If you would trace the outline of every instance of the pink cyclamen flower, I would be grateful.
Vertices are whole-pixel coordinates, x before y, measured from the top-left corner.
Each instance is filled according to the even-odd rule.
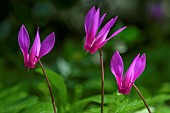
[[[34,41],[34,42],[29,52],[30,53],[28,53],[30,42],[29,34],[28,33],[24,25],[23,24],[19,32],[18,37],[18,42],[21,50],[23,54],[24,59],[24,63],[25,67],[31,68],[35,68],[35,67],[37,63],[39,59],[40,61],[40,58],[50,52],[54,45],[55,41],[55,36],[54,32],[53,32],[45,38],[41,46],[39,31],[39,27],[37,30],[37,33],[35,38]]]
[[[132,87],[132,86],[137,78],[141,75],[145,68],[146,62],[146,57],[144,53],[140,58],[140,54],[137,55],[128,69],[124,76],[123,75],[124,67],[122,59],[118,51],[116,51],[112,57],[111,62],[111,70],[115,77],[118,85],[118,89],[119,93],[128,94],[129,94]]]
[[[93,54],[99,49],[106,44],[108,40],[109,40],[115,36],[119,33],[126,28],[126,26],[121,28],[115,32],[108,38],[107,37],[108,34],[111,28],[114,24],[116,22],[117,16],[116,17],[111,19],[100,31],[98,34],[97,32],[100,26],[106,15],[106,12],[101,18],[100,15],[100,8],[97,9],[97,12],[94,6],[89,10],[89,11],[86,16],[85,18],[84,27],[85,25],[86,38],[85,42],[84,49],[92,54]]]

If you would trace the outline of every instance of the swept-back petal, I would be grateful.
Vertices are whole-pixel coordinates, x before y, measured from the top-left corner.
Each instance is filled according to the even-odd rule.
[[[95,37],[96,34],[99,26],[99,19],[100,13],[100,9],[99,7],[94,16],[93,22],[93,25],[91,31],[90,32],[92,33],[90,33],[92,37]]]
[[[119,90],[119,92],[125,94],[129,94],[131,89],[134,82],[134,77],[135,69],[134,68],[136,64],[139,60],[139,53],[135,58],[132,63],[123,77],[122,86]]]
[[[43,56],[50,52],[53,47],[55,43],[55,35],[53,31],[51,34],[46,37],[41,46],[39,55],[39,59]]]
[[[93,28],[95,21],[95,14],[97,17],[96,12],[96,10],[94,6],[89,10],[89,11],[86,16],[84,24],[86,33],[86,38],[85,45],[88,46],[93,42],[94,38],[94,33],[95,35],[94,30],[94,26]]]
[[[140,57],[139,58],[140,54],[138,54],[129,68],[126,73],[124,77],[124,81],[125,80],[124,82],[130,82],[133,83],[141,74],[144,70],[146,65],[146,55],[144,54]]]
[[[104,14],[103,15],[100,19],[99,21],[99,25],[98,28],[99,28],[103,21],[106,15],[106,13]]]
[[[135,58],[130,66],[126,72],[123,78],[124,85],[125,84],[129,85],[127,84],[132,83],[134,82],[135,66],[137,63],[138,63],[140,54],[138,54]]]
[[[29,60],[33,62],[36,61],[34,60],[38,58],[39,54],[41,45],[39,31],[39,27],[37,30],[36,38],[35,36],[34,42],[30,50],[30,52],[29,57],[30,55]],[[36,57],[37,57],[37,58],[36,58]]]
[[[123,70],[124,72],[124,67],[122,59],[118,51],[116,51],[112,57],[110,65],[112,73],[113,73],[116,79],[119,86],[120,86],[122,80]]]
[[[24,57],[24,61],[28,60],[27,59],[27,56],[30,43],[29,35],[24,25],[21,26],[23,27],[21,27],[19,32],[18,35],[18,41],[19,45]]]
[[[126,26],[119,29],[115,32],[108,38],[106,40],[108,41],[109,40],[118,34],[126,28],[126,27]]]
[[[144,54],[139,58],[138,63],[137,61],[134,67],[134,71],[135,69],[134,74],[133,81],[134,81],[141,75],[145,68],[146,64],[146,55]]]
[[[99,38],[107,31],[113,26],[117,19],[117,15],[115,18],[113,18],[108,22],[106,24],[101,30],[98,34],[96,38]]]
[[[96,10],[94,5],[88,12],[85,18],[85,23],[84,21],[85,29],[86,33],[88,33],[91,29],[93,21],[93,18],[96,11]]]

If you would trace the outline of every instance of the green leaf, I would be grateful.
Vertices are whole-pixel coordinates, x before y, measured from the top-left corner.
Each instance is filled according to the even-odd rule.
[[[49,77],[49,80],[52,86],[54,86],[54,87],[57,91],[57,95],[54,96],[56,97],[60,100],[59,104],[60,103],[64,105],[66,104],[67,100],[67,90],[66,85],[63,78],[61,77],[63,76],[61,76],[55,72],[48,69],[45,69],[46,72],[48,77]],[[43,73],[41,69],[42,68],[37,68],[36,71],[37,72],[41,74],[42,76],[43,74]]]
[[[131,113],[136,110],[145,106],[143,102],[140,100],[134,100],[130,102],[129,101],[128,99],[125,99],[122,103],[117,106],[115,113]]]
[[[36,103],[37,103],[38,98],[36,97],[29,97],[21,100],[19,100],[14,103],[12,103],[5,106],[7,107],[0,110],[1,113],[17,113],[23,109]]]
[[[2,90],[0,94],[0,113],[17,113],[23,109],[36,103],[37,103],[38,99],[37,97],[31,96],[33,97],[28,96],[27,92],[26,92],[21,89],[21,85],[17,85],[15,86],[14,86],[8,89]]]
[[[16,85],[10,88],[6,89],[0,91],[1,92],[0,95],[0,100],[4,98],[6,96],[10,94],[12,94],[19,91],[21,89],[21,85]]]
[[[96,108],[95,107],[91,108],[89,111],[83,112],[86,113],[100,113],[101,109],[100,107]],[[107,107],[103,107],[103,113],[109,113],[108,110],[108,108]]]
[[[156,112],[154,113],[168,113],[170,111],[170,107],[165,104],[161,105],[160,105],[156,107]]]
[[[72,113],[78,112],[82,111],[85,107],[91,103],[95,103],[100,104],[101,102],[101,95],[97,95],[95,96],[89,97],[78,101],[72,105],[71,110]],[[117,95],[117,93],[113,94],[105,94],[104,100],[104,104],[108,104],[113,103],[115,104],[118,103],[124,99],[124,95]]]
[[[122,100],[118,102],[116,102],[116,105],[112,106],[109,107],[110,112],[111,111],[114,111],[114,113],[131,113],[139,109],[144,108],[145,108],[145,106],[142,100],[137,100],[129,101],[129,99],[126,99]],[[170,95],[162,94],[157,96],[156,96],[150,99],[145,99],[147,103],[150,107],[152,105],[156,105],[158,106],[168,100],[170,100]],[[113,108],[114,106],[114,110]]]
[[[42,103],[38,103],[36,104],[31,106],[24,111],[24,113],[54,113],[54,112],[53,108],[52,103],[48,102],[40,102]]]
[[[159,103],[163,103],[168,100],[170,100],[170,95],[164,94],[160,94],[162,95],[158,95],[152,98],[149,102],[149,103],[154,105]]]

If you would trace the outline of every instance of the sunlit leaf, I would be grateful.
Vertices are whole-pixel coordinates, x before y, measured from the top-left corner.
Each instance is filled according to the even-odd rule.
[[[140,108],[144,107],[144,105],[142,101],[140,100],[134,100],[130,102],[129,99],[124,99],[126,100],[122,101],[122,103],[117,106],[115,113],[131,113],[136,110]]]

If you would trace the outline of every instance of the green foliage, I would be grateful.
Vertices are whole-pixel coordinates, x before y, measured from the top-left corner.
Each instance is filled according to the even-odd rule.
[[[106,112],[108,111],[116,113],[129,113],[140,108],[144,107],[144,103],[143,105],[142,101],[136,100],[134,100],[130,102],[129,99],[125,98],[125,96],[120,94],[114,93],[116,94],[105,94],[105,99],[104,97],[105,103],[108,107],[107,106]],[[95,96],[93,96],[76,102],[76,104],[75,102],[71,108],[73,109],[71,109],[72,113],[76,112],[80,112],[84,109],[89,107],[86,105],[89,105],[93,103],[95,103],[99,105],[101,100],[101,96],[99,95]],[[90,110],[94,109],[94,111],[99,109],[97,108],[91,108]]]
[[[105,99],[104,97],[105,103],[105,113],[131,113],[135,111],[137,111],[143,108],[145,108],[145,106],[142,100],[137,99],[133,100],[128,99],[125,95],[114,93],[116,94],[105,94]],[[96,96],[89,97],[82,100],[80,100],[75,103],[71,106],[71,113],[76,113],[83,112],[85,109],[85,113],[88,112],[93,112],[95,113],[100,111],[99,104],[100,106],[101,97],[100,95],[96,95]],[[164,103],[165,101],[170,100],[170,96],[168,95],[160,95],[156,96],[151,99],[146,99],[146,101],[150,107],[153,106],[159,106],[159,105]],[[158,111],[160,109],[159,107]],[[99,107],[96,107],[97,106]]]
[[[170,111],[170,107],[165,104],[163,104],[158,106],[157,105],[157,109],[155,113],[167,113],[167,111]]]
[[[123,102],[119,104],[118,105],[116,108],[115,113],[130,113],[140,108],[144,107],[144,103],[143,105],[142,101],[136,100],[134,100],[130,102],[129,99],[125,99],[124,101],[123,99]]]
[[[100,113],[101,109],[102,108],[97,107],[99,108],[93,107],[95,108],[92,108],[88,111],[82,112],[85,113]],[[108,110],[108,108],[106,107],[104,107],[103,110],[104,113],[109,113]]]
[[[61,107],[66,105],[67,101],[67,88],[65,83],[63,77],[51,70],[47,69],[45,69],[47,75],[52,86],[54,86],[54,90],[55,90],[54,92],[58,91],[56,92],[58,93],[54,93],[54,98],[55,96],[56,100],[60,100],[56,102],[61,104],[58,106],[62,106]],[[44,76],[42,72],[41,68],[37,68],[36,71],[37,72]]]
[[[42,103],[38,103],[27,108],[24,112],[25,113],[54,113],[54,112],[53,108],[52,103],[48,102],[40,102]]]
[[[15,85],[17,86],[14,86],[10,88],[2,90],[1,89],[0,98],[0,113],[17,113],[21,111],[21,110],[34,104],[37,103],[38,99],[37,97],[33,96],[29,96],[27,92],[21,89],[22,87],[19,85]]]
[[[88,104],[93,103],[100,104],[101,102],[101,95],[97,95],[95,96],[89,97],[85,99],[81,100],[78,101],[74,103],[71,107],[71,111],[72,113],[77,112],[79,112],[83,110]],[[108,95],[110,94],[106,95],[105,93],[104,101],[105,99],[105,104],[118,103],[124,98],[124,95],[117,95],[116,97],[116,94],[112,95]]]
[[[156,103],[163,104],[165,101],[170,100],[170,95],[166,94],[161,94],[159,95],[158,95],[154,97],[151,99],[150,99],[149,103],[154,104]]]

